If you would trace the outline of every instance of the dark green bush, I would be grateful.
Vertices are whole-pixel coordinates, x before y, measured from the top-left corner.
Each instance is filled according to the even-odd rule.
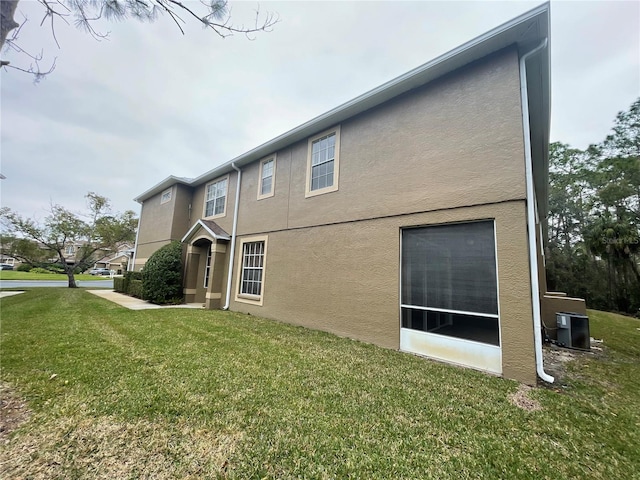
[[[143,298],[143,284],[142,280],[131,279],[129,282],[128,291],[127,293],[131,296],[138,298]]]
[[[124,293],[141,298],[142,298],[142,291],[140,290],[138,295],[134,295],[130,292],[130,288],[131,282],[135,280],[142,281],[142,273],[135,271],[128,271],[124,273],[122,287]]]
[[[133,280],[142,280],[142,272],[136,271],[127,271],[125,275],[128,279]]]
[[[182,246],[180,242],[174,241],[169,244],[164,246],[151,255],[146,263],[142,272],[142,298],[156,304],[173,304],[181,302],[183,297],[182,274],[183,269],[182,254]]]
[[[30,272],[33,267],[31,265],[24,263],[26,264],[20,264],[16,269],[17,271],[24,272]]]
[[[121,293],[127,293],[124,287],[125,283],[125,281],[124,277],[114,277],[113,281],[114,283],[114,291]]]

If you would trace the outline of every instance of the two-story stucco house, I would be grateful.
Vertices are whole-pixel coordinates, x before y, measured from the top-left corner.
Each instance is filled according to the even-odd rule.
[[[550,119],[549,4],[545,4],[194,179],[170,177],[135,198],[142,205],[134,268],[138,271],[153,252],[173,239],[183,242],[185,254],[185,293],[187,302],[201,302],[209,308],[223,308],[293,323],[534,383],[537,375],[550,382],[542,364],[541,313],[546,291],[542,239],[547,206],[548,143]]]

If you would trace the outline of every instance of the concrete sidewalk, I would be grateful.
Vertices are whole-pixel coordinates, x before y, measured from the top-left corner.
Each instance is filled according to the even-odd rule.
[[[90,293],[118,304],[132,310],[156,309],[177,308],[201,309],[205,307],[200,303],[194,303],[175,305],[168,305],[164,306],[153,304],[143,300],[119,293],[112,290],[86,290]]]
[[[0,294],[0,298],[2,298],[16,295],[24,293],[24,291],[1,291]]]

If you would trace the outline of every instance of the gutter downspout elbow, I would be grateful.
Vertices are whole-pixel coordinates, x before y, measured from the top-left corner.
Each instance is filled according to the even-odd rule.
[[[229,259],[225,304],[222,308],[224,310],[228,310],[230,305],[231,289],[233,269],[233,265],[235,254],[236,237],[239,203],[242,172],[232,161],[231,167],[238,172],[236,189],[232,232],[231,239],[231,247]]]
[[[533,311],[534,345],[536,360],[536,370],[539,377],[544,381],[550,383],[554,383],[554,377],[544,372],[542,345],[540,299],[540,288],[538,280],[538,267],[536,228],[536,216],[535,193],[533,177],[529,114],[526,72],[526,60],[531,56],[546,48],[549,40],[545,38],[538,46],[520,57],[520,87],[525,153],[525,164],[527,199],[527,228],[529,247],[529,256],[531,283],[531,294]]]

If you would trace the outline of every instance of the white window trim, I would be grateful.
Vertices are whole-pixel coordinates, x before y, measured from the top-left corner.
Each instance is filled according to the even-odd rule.
[[[203,208],[202,219],[211,219],[220,218],[226,216],[227,207],[229,195],[229,188],[230,184],[229,179],[229,174],[218,178],[206,184],[204,189],[203,196]],[[209,186],[226,179],[227,181],[227,190],[225,194],[225,202],[223,212],[219,214],[210,216],[206,216],[207,192]]]
[[[254,236],[240,239],[240,243],[236,259],[237,265],[237,272],[235,286],[235,301],[253,305],[262,306],[265,292],[265,287],[267,267],[267,258],[268,236]],[[243,265],[244,245],[247,243],[258,242],[260,241],[264,242],[264,254],[262,272],[261,293],[259,295],[240,294],[240,285],[243,274]]]
[[[332,192],[339,190],[339,179],[340,135],[340,125],[322,132],[308,139],[308,148],[305,193],[305,198]],[[315,141],[334,132],[335,134],[334,172],[334,180],[333,185],[321,189],[311,190],[312,153],[312,146]]]
[[[170,188],[162,192],[160,202],[161,206],[163,204],[169,203],[172,199],[172,193],[173,187],[170,187]],[[167,195],[168,193],[168,198],[166,199],[164,199],[165,195]]]
[[[274,154],[260,161],[258,184],[257,200],[261,200],[267,198],[273,197],[275,193],[276,168],[277,158],[277,154]],[[263,168],[265,163],[266,163],[272,159],[273,163],[272,178],[271,191],[268,193],[262,195]]]

